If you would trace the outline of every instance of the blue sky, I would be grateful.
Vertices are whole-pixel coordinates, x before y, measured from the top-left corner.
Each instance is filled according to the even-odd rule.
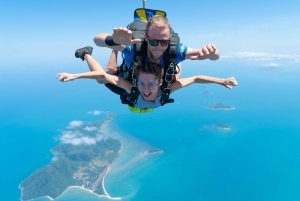
[[[279,67],[290,65],[300,65],[300,2],[295,0],[283,1],[258,0],[252,1],[203,1],[176,1],[146,0],[146,8],[165,10],[174,30],[179,33],[183,44],[193,48],[198,48],[213,42],[222,52],[220,62],[240,62],[244,64]],[[74,58],[74,50],[87,45],[95,46],[92,40],[96,34],[106,32],[110,33],[114,27],[125,26],[133,20],[133,12],[135,8],[142,7],[142,0],[95,0],[79,1],[75,0],[55,1],[19,1],[0,1],[0,68],[12,63],[19,64],[38,64],[64,62],[62,63],[76,62]],[[106,62],[110,51],[104,48],[95,48],[94,55],[98,60]]]

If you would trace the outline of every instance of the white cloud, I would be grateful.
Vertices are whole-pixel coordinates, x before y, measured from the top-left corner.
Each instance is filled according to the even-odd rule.
[[[96,116],[102,114],[104,112],[96,110],[94,111],[90,111],[86,114],[92,114]]]
[[[266,64],[263,66],[274,67],[280,66],[278,64],[274,63],[270,63]]]
[[[97,127],[94,126],[90,127],[87,126],[83,129],[89,131],[93,131],[97,130]]]
[[[57,161],[58,160],[58,156],[54,156],[51,160],[53,163],[53,161]]]
[[[95,111],[94,110],[93,115],[99,115],[103,112],[99,111]]]
[[[73,121],[68,124],[70,125],[66,127],[69,129],[71,129],[82,126],[84,123],[83,121]]]
[[[269,63],[264,65],[278,66],[278,65],[275,61],[281,62],[294,63],[300,63],[300,55],[292,54],[294,55],[279,54],[275,54],[260,52],[232,52],[221,56],[222,59],[234,59],[238,58],[238,59],[254,61],[269,61]]]
[[[51,160],[53,162],[58,160],[60,158],[58,157],[59,153],[57,152],[53,153],[54,156],[53,157]]]
[[[63,131],[62,134],[62,136],[60,136],[60,140],[62,144],[67,144],[78,145],[82,144],[89,145],[93,145],[102,140],[103,138],[104,137],[100,135],[96,135],[96,137],[92,137],[86,136],[81,133],[78,131]]]

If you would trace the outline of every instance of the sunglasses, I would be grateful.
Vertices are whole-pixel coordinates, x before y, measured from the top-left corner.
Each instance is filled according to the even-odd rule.
[[[146,87],[146,86],[149,88],[147,89],[153,90],[160,84],[158,83],[154,83],[150,82],[147,86],[145,83],[141,81],[138,81],[137,86],[138,84],[138,87],[142,89]]]
[[[166,40],[162,40],[150,39],[148,35],[147,34],[147,38],[148,40],[150,45],[152,46],[156,46],[160,43],[162,47],[165,47],[169,45],[170,41],[170,39]]]

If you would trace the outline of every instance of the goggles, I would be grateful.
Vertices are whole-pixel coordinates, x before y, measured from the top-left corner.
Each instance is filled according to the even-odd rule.
[[[166,40],[162,40],[150,39],[148,35],[147,34],[147,38],[148,40],[150,45],[152,46],[156,46],[160,43],[162,47],[165,47],[169,45],[170,41],[170,39]]]
[[[159,85],[159,83],[155,83],[151,82],[147,85],[143,82],[142,81],[138,81],[137,83],[138,87],[142,89],[146,87],[148,87],[148,89],[153,90]]]

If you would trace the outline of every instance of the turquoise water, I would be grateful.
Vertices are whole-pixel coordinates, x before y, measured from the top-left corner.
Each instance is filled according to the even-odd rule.
[[[19,184],[37,169],[51,162],[52,155],[49,150],[59,143],[56,138],[69,122],[75,120],[92,121],[105,117],[86,114],[93,110],[109,111],[117,115],[113,122],[107,125],[106,132],[122,139],[124,144],[124,149],[121,156],[107,176],[105,182],[108,193],[113,197],[121,197],[125,200],[189,200],[193,201],[246,200],[276,201],[287,200],[299,200],[300,172],[299,148],[300,112],[300,96],[299,92],[300,83],[296,81],[300,75],[299,71],[288,67],[268,70],[250,66],[246,67],[240,66],[227,67],[223,66],[199,67],[186,65],[183,76],[202,74],[223,77],[235,76],[240,85],[231,91],[216,85],[206,85],[208,89],[193,85],[173,94],[176,102],[158,109],[148,115],[138,115],[128,112],[126,108],[120,104],[118,98],[92,81],[80,80],[68,83],[60,83],[54,78],[59,68],[45,67],[42,73],[26,69],[17,75],[18,79],[11,79],[10,72],[0,69],[2,77],[0,88],[4,98],[1,98],[0,113],[1,120],[0,127],[1,138],[0,143],[1,172],[5,172],[0,182],[0,187],[5,190],[0,192],[0,197],[8,201],[20,199]],[[78,189],[69,189],[56,201],[108,200]],[[212,110],[204,109],[212,100],[233,106],[236,110]],[[163,150],[164,154],[139,157],[139,154],[152,147],[156,147]],[[230,131],[219,129],[211,125],[219,122],[231,126]],[[204,91],[214,92],[210,95],[201,93]],[[37,201],[45,201],[50,199],[42,198]],[[77,72],[81,69],[75,67]]]

